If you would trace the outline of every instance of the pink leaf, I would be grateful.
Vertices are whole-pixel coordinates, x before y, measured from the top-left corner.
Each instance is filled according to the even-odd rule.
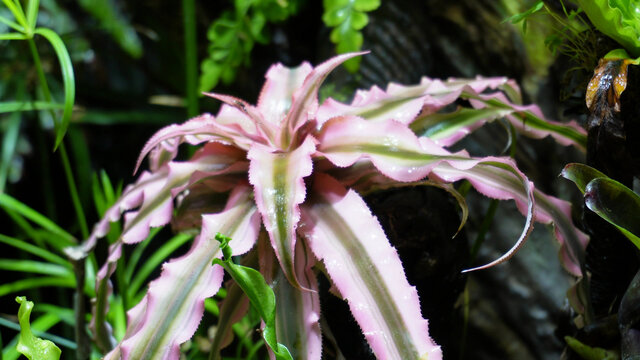
[[[309,120],[309,116],[315,116],[318,105],[317,93],[322,83],[330,72],[345,61],[353,57],[365,54],[365,51],[360,53],[350,53],[337,56],[330,59],[314,68],[306,77],[301,87],[295,90],[292,103],[282,130],[289,133],[284,139],[281,139],[281,144],[285,144],[287,147],[294,134]]]
[[[281,64],[274,65],[270,68],[265,76],[266,80],[259,97],[257,106],[266,121],[279,128],[284,120],[292,104],[294,92],[301,87],[305,79],[314,68],[308,63],[304,62],[299,66],[292,69],[285,67]]]
[[[300,217],[298,205],[304,201],[306,193],[304,182],[304,178],[312,173],[312,163],[311,156],[315,151],[315,146],[312,138],[307,138],[301,146],[291,152],[272,152],[272,149],[257,145],[251,148],[248,154],[250,160],[249,179],[254,188],[255,200],[262,217],[264,225],[270,236],[270,240],[286,276],[294,286],[300,287],[295,275],[294,260],[294,253],[296,238],[295,232]]]
[[[140,303],[129,311],[129,325],[125,337],[119,346],[106,356],[105,359],[179,359],[179,345],[191,338],[197,327],[204,311],[204,299],[214,295],[221,286],[223,275],[223,267],[210,265],[213,259],[221,256],[218,242],[214,240],[215,232],[223,232],[239,242],[253,243],[258,230],[255,208],[250,196],[250,188],[243,187],[236,190],[232,195],[224,212],[213,215],[207,215],[203,223],[202,231],[187,254],[164,265],[160,278],[151,283],[147,294]]]
[[[377,358],[386,359],[414,359],[425,358],[437,360],[442,358],[441,350],[429,337],[427,320],[422,317],[417,292],[407,281],[399,257],[388,241],[377,219],[372,215],[364,202],[355,192],[346,190],[334,179],[326,175],[318,174],[314,179],[313,196],[303,206],[303,224],[301,231],[305,233],[311,248],[316,256],[324,262],[332,281],[347,301],[354,316]]]

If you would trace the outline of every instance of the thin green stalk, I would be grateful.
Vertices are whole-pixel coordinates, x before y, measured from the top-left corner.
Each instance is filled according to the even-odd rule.
[[[86,218],[79,199],[77,187],[74,180],[69,159],[67,154],[65,145],[61,142],[59,151],[71,197],[78,221],[82,236],[84,239],[88,238],[89,234]],[[42,90],[46,101],[51,102],[52,98],[35,43],[33,39],[28,40]],[[53,117],[55,120],[55,114],[52,109],[50,110]],[[57,128],[58,122],[54,122]]]
[[[195,8],[195,0],[182,0],[183,10],[184,32],[185,47],[186,87],[187,113],[189,117],[195,117],[199,112],[198,106],[197,69],[197,56],[196,33]]]

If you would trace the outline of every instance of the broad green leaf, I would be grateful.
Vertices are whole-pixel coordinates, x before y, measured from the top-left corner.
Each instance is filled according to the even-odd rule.
[[[51,341],[37,338],[31,333],[30,316],[33,306],[33,302],[27,301],[25,297],[16,297],[16,300],[20,305],[18,316],[21,328],[21,332],[20,339],[17,346],[18,351],[24,355],[30,360],[59,360],[62,351]]]
[[[62,40],[56,32],[46,28],[38,28],[33,32],[44,37],[52,44],[59,61],[63,79],[65,99],[62,120],[57,126],[56,131],[56,137],[55,148],[57,148],[61,142],[65,134],[70,121],[75,100],[75,84],[73,68],[69,54]]]
[[[631,53],[635,56],[640,56],[640,6],[636,0],[577,0],[578,3],[598,30],[620,43]]]
[[[593,180],[588,183],[585,189],[585,202],[588,208],[596,213],[605,220],[616,227],[640,249],[640,197],[630,189],[618,182],[609,178],[601,177]]]
[[[576,163],[570,163],[562,170],[561,175],[565,178],[574,182],[583,195],[584,194],[588,183],[597,178],[607,177],[605,174],[596,169],[584,164]]]

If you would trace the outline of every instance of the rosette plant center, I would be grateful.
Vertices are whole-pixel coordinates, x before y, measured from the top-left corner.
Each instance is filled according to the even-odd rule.
[[[205,299],[218,293],[223,283],[223,252],[215,234],[223,234],[234,256],[249,254],[276,295],[276,338],[295,359],[321,359],[322,349],[317,273],[322,270],[329,277],[333,292],[345,300],[375,355],[381,359],[442,359],[441,348],[429,337],[428,320],[422,316],[417,290],[407,281],[400,258],[359,193],[380,187],[438,184],[456,192],[449,184],[464,179],[486,197],[515,201],[524,216],[523,231],[513,247],[497,260],[478,268],[490,267],[511,257],[527,237],[535,221],[555,224],[555,237],[563,244],[561,255],[567,270],[579,277],[586,237],[571,224],[569,204],[539,192],[509,157],[473,157],[465,151],[451,152],[447,148],[490,119],[502,118],[525,135],[540,137],[551,135],[561,144],[583,146],[585,132],[574,124],[565,125],[545,120],[537,107],[517,105],[519,90],[513,82],[502,77],[439,81],[427,78],[415,86],[390,85],[385,91],[377,87],[357,93],[350,105],[329,99],[320,104],[317,92],[329,72],[348,59],[362,54],[345,54],[314,67],[307,63],[291,69],[278,64],[271,67],[256,106],[228,95],[206,94],[224,103],[216,116],[205,114],[181,124],[165,127],[152,136],[141,152],[137,167],[147,155],[151,164],[107,212],[83,246],[69,251],[76,258],[87,254],[124,212],[125,222],[121,238],[111,245],[108,259],[98,274],[92,332],[109,359],[179,359],[179,346],[194,334],[202,318]],[[105,318],[110,290],[109,280],[125,245],[146,240],[150,228],[170,224],[177,229],[200,229],[188,253],[165,264],[158,279],[150,283],[146,296],[128,312],[128,326],[123,340],[115,343]],[[180,143],[201,146],[188,161],[175,161]],[[473,106],[444,115],[437,111],[462,97]],[[222,311],[233,310],[234,304],[224,304]],[[462,202],[463,223],[467,210]]]

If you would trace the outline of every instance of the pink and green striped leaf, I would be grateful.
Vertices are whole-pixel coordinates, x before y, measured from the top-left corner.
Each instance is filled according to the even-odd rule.
[[[586,151],[586,130],[575,121],[571,121],[567,123],[562,123],[546,119],[537,105],[519,105],[511,103],[504,93],[499,92],[486,94],[466,90],[461,94],[461,98],[469,100],[472,106],[477,109],[489,108],[502,109],[507,109],[513,112],[505,117],[519,132],[526,136],[534,138],[543,138],[547,136],[553,137],[555,141],[562,145],[569,146],[571,144],[582,151]]]
[[[258,101],[257,107],[266,121],[279,129],[292,105],[294,93],[302,86],[307,76],[312,72],[313,68],[309,63],[305,62],[295,68],[289,68],[285,67],[281,64],[272,65],[265,76],[266,80],[262,88]]]
[[[333,118],[323,126],[319,136],[320,145],[318,151],[334,164],[341,167],[351,166],[362,159],[367,159],[383,174],[397,181],[408,182],[417,181],[429,175],[434,175],[447,182],[452,182],[467,178],[478,191],[489,197],[504,200],[513,199],[527,218],[522,233],[513,248],[498,259],[486,265],[471,270],[490,267],[507,260],[515,253],[528,237],[533,225],[535,203],[532,183],[518,169],[511,159],[494,157],[475,159],[462,152],[451,154],[427,138],[418,138],[404,125],[394,121],[380,122],[369,122],[355,117]]]
[[[310,116],[315,116],[318,108],[318,90],[329,73],[343,62],[351,58],[365,53],[349,53],[334,57],[315,67],[307,76],[302,84],[294,93],[292,103],[281,131],[286,132],[281,140],[281,144],[288,147],[295,133],[308,121]]]
[[[204,215],[202,231],[187,254],[164,265],[160,277],[151,283],[147,294],[140,303],[129,311],[129,323],[124,340],[104,359],[179,359],[179,345],[191,338],[199,323],[204,311],[204,299],[214,295],[221,286],[223,278],[223,267],[212,266],[212,260],[221,256],[220,244],[213,238],[219,230],[232,235],[240,242],[255,242],[259,229],[259,219],[248,187],[242,187],[235,190],[231,196],[225,210],[219,214]]]
[[[303,222],[302,229],[314,254],[323,261],[333,283],[349,304],[351,311],[377,358],[384,359],[423,359],[442,360],[441,348],[429,338],[428,321],[422,317],[416,289],[408,283],[398,255],[387,239],[380,225],[359,195],[342,187],[335,179],[323,174],[317,174],[314,179],[314,186],[309,200],[302,206]]]
[[[177,152],[177,148],[181,143],[185,142],[191,145],[197,145],[206,142],[218,142],[227,145],[234,145],[236,154],[248,150],[254,141],[267,143],[267,141],[256,134],[252,134],[250,128],[256,125],[246,124],[251,121],[248,116],[234,107],[223,105],[216,118],[208,113],[189,120],[181,125],[173,124],[159,130],[149,139],[143,148],[137,160],[134,172],[138,170],[143,160],[150,152],[159,147],[164,147],[168,158],[173,159]],[[165,143],[170,140],[170,144]]]
[[[296,229],[300,216],[298,206],[304,201],[306,194],[304,178],[311,174],[313,166],[311,156],[315,151],[315,144],[311,138],[307,138],[301,146],[291,152],[272,152],[272,149],[258,145],[253,146],[247,155],[250,161],[249,180],[254,188],[255,200],[262,217],[266,229],[269,234],[271,243],[286,276],[295,287],[301,287],[297,280],[294,263],[294,253],[296,238]]]
[[[295,264],[297,277],[304,290],[296,288],[289,283],[278,265],[273,249],[264,247],[260,250],[261,256],[260,262],[261,270],[268,282],[272,283],[272,287],[276,296],[276,325],[278,340],[288,348],[294,359],[308,360],[313,359],[321,359],[322,351],[322,337],[319,323],[320,313],[320,302],[318,294],[318,284],[312,267],[317,261],[305,241],[298,241],[296,245]]]

